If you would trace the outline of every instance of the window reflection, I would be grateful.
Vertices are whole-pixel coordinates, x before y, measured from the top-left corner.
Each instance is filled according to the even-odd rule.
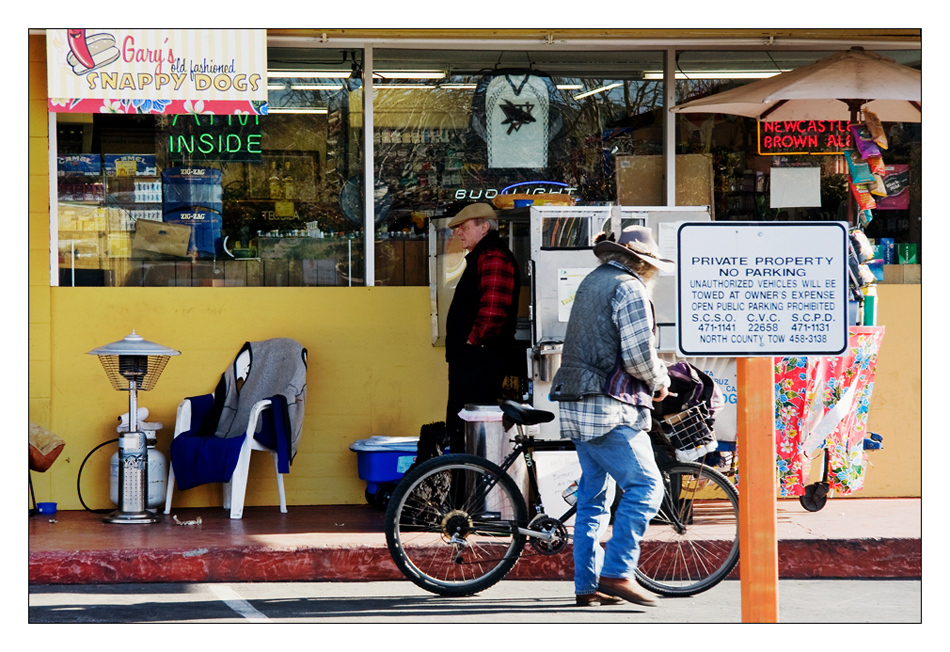
[[[435,51],[375,50],[374,59],[378,73],[374,78],[374,169],[377,180],[385,184],[392,199],[387,215],[379,226],[380,240],[405,243],[406,255],[418,256],[415,266],[424,264],[427,249],[410,243],[426,236],[428,220],[453,214],[472,201],[489,201],[504,214],[532,205],[597,205],[616,201],[615,156],[662,154],[662,81],[643,79],[643,70],[660,68],[660,52],[512,53],[497,51]],[[590,238],[582,233],[556,229],[559,247]]]
[[[826,121],[818,126],[806,124],[793,127],[823,134],[820,139],[796,138],[778,139],[772,144],[768,139],[770,134],[785,133],[785,126],[778,123],[757,123],[754,119],[724,114],[680,113],[675,116],[677,158],[687,162],[704,156],[712,161],[713,215],[716,220],[847,221],[850,174],[841,151],[849,151],[846,121]],[[832,54],[828,51],[682,51],[677,56],[675,96],[677,103],[726,91],[755,81],[759,78],[811,64]],[[901,204],[882,202],[864,231],[870,239],[888,237],[900,242],[921,243],[920,175],[921,171],[921,123],[894,123],[887,125],[890,144],[884,160],[902,177],[896,182],[910,186],[907,201]],[[770,193],[773,168],[820,167],[820,206],[772,208]],[[920,50],[888,50],[885,56],[907,66],[921,68]]]
[[[356,55],[350,53],[326,69],[314,70],[314,62],[284,61],[279,51],[270,53],[269,60],[285,67],[269,77],[269,115],[214,115],[198,113],[183,115],[58,115],[58,241],[61,285],[149,286],[291,286],[360,285],[364,284],[362,182],[362,85],[359,75],[352,77]]]
[[[378,49],[373,52],[373,131],[364,135],[363,53],[351,50],[269,48],[269,115],[58,115],[57,246],[61,285],[282,286],[364,285],[364,237],[372,237],[375,285],[427,285],[429,222],[452,214],[471,201],[491,201],[503,214],[530,205],[664,205],[662,54],[642,51],[489,51]],[[676,114],[677,205],[712,204],[715,219],[840,219],[847,194],[841,190],[846,171],[838,156],[760,156],[754,121],[732,116]],[[772,72],[794,69],[825,56],[826,52],[682,51],[676,57],[676,101],[723,90]],[[919,243],[920,125],[889,125],[893,142],[887,162],[904,166],[912,191],[909,209],[880,210],[867,235]],[[768,207],[770,167],[802,164],[822,166],[822,207],[777,213]],[[373,233],[365,234],[364,138],[373,138]],[[905,65],[919,65],[919,51],[892,51],[887,54]],[[559,245],[572,246],[576,236],[557,228]]]
[[[388,73],[374,78],[374,162],[377,178],[386,183],[394,195],[387,233],[413,234],[420,219],[449,213],[455,204],[473,201],[504,202],[497,197],[505,188],[534,181],[549,184],[520,188],[521,193],[570,196],[571,203],[590,204],[616,200],[612,160],[617,154],[661,154],[662,148],[661,120],[662,98],[660,81],[642,79],[642,70],[659,67],[660,53],[557,53],[531,65],[494,65],[507,54],[502,52],[417,52],[382,50],[375,53],[376,67]],[[413,79],[408,76],[412,70],[440,71],[442,78]],[[558,182],[562,187],[553,189],[549,182]]]

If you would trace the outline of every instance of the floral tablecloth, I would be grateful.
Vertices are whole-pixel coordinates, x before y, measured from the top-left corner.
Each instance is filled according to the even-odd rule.
[[[856,327],[849,328],[849,348],[841,357],[788,357],[775,359],[775,414],[777,471],[781,496],[798,496],[803,494],[812,459],[823,448],[827,450],[829,470],[828,484],[836,494],[847,495],[863,488],[867,458],[863,447],[878,352],[884,335],[884,326]]]

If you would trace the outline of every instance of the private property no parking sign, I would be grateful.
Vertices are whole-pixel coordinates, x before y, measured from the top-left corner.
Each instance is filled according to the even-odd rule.
[[[848,345],[848,236],[846,224],[837,222],[703,222],[680,224],[677,230],[677,297],[678,349],[682,356],[777,357],[792,355],[841,355]]]

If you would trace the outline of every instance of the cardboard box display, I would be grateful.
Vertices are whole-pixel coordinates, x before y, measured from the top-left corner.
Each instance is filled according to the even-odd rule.
[[[616,167],[617,203],[626,206],[665,206],[664,195],[665,179],[664,175],[663,156],[651,155],[649,156],[616,156]],[[676,206],[693,206],[714,205],[714,177],[711,156],[704,154],[676,155]]]
[[[99,234],[90,234],[86,237],[59,241],[59,250],[64,259],[60,269],[74,268],[79,269],[98,269],[102,267],[101,257],[104,245],[104,237]]]
[[[108,233],[107,246],[108,256],[111,258],[127,258],[131,256],[131,251],[132,247],[130,234],[125,232]]]
[[[141,219],[136,221],[135,230],[132,241],[132,248],[136,256],[150,257],[163,257],[168,256],[183,257],[187,256],[191,234],[191,227],[187,225],[153,221]]]
[[[103,159],[103,171],[108,176],[157,176],[156,155],[134,154],[104,154]]]
[[[58,175],[73,174],[96,176],[101,174],[101,160],[99,154],[81,154],[77,155],[65,155],[57,157],[57,161]]]
[[[883,278],[882,283],[889,284],[921,284],[921,264],[907,264],[901,265],[897,265],[883,265]]]

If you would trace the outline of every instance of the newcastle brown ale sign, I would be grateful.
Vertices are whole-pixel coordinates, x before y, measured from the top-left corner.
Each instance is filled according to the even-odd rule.
[[[758,150],[760,155],[781,155],[804,154],[827,155],[839,154],[853,148],[848,121],[789,120],[789,121],[758,122]]]

